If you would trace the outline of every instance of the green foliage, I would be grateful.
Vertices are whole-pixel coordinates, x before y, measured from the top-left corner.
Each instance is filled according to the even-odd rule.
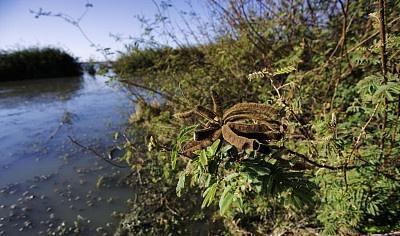
[[[188,139],[188,135],[190,134],[196,129],[197,125],[193,125],[185,128],[180,131],[176,139],[176,143],[173,147],[171,155],[172,168],[175,169],[177,160],[178,160],[179,156],[179,149],[180,151],[182,147],[182,143]]]
[[[188,47],[177,49],[166,47],[162,48],[155,48],[157,49],[149,48],[144,50],[134,49],[130,52],[121,56],[114,64],[115,71],[120,74],[126,73],[130,75],[144,75],[161,71],[169,73],[172,73],[176,71],[181,71],[182,69],[189,70],[194,67],[204,65],[204,54],[198,48],[192,47]]]
[[[9,80],[20,80],[44,78],[49,78],[71,76],[78,76],[82,74],[82,70],[80,64],[69,54],[59,49],[53,48],[30,48],[16,51],[0,51],[0,77],[2,81]]]
[[[179,174],[179,180],[176,188],[179,196],[189,176],[191,179],[190,184],[204,189],[202,207],[208,207],[219,198],[218,203],[221,215],[231,215],[246,212],[248,208],[253,207],[259,203],[253,197],[257,195],[261,195],[267,198],[280,199],[285,206],[299,209],[305,205],[312,205],[313,191],[314,185],[305,176],[302,172],[291,170],[289,161],[283,160],[276,161],[254,152],[246,153],[242,160],[237,160],[237,153],[231,145],[226,145],[219,149],[220,140],[216,140],[211,146],[198,152],[198,157],[188,162],[184,171]],[[270,155],[279,155],[278,151]]]
[[[399,116],[400,82],[398,65],[400,59],[398,18],[400,3],[390,2],[386,9],[387,42],[384,54],[387,58],[386,66],[382,64],[382,49],[379,34],[379,13],[374,2],[362,0],[349,2],[345,13],[336,1],[308,1],[310,5],[305,8],[303,1],[283,1],[280,6],[269,5],[277,14],[264,15],[254,6],[270,12],[256,1],[229,1],[229,11],[218,11],[221,29],[225,29],[212,43],[199,46],[193,51],[185,49],[158,50],[148,67],[143,68],[132,58],[139,57],[137,53],[152,54],[146,50],[124,55],[116,62],[117,70],[122,76],[133,76],[140,70],[145,73],[133,81],[168,94],[165,111],[168,115],[158,120],[152,117],[147,128],[167,145],[172,145],[171,159],[159,165],[172,167],[168,181],[173,179],[174,189],[179,196],[195,189],[200,190],[201,204],[204,210],[218,208],[227,228],[233,233],[250,231],[268,235],[276,230],[291,228],[294,234],[303,234],[292,229],[311,227],[325,235],[388,232],[400,229],[400,164],[398,160],[400,153],[400,120]],[[227,143],[218,140],[208,147],[198,151],[194,159],[182,155],[182,148],[194,131],[194,119],[184,122],[173,119],[170,114],[192,109],[197,105],[211,104],[210,87],[222,97],[224,109],[242,101],[267,104],[282,111],[281,121],[285,126],[285,139],[267,143],[270,153],[249,152],[237,150]],[[212,1],[217,10],[226,5]],[[160,123],[169,129],[156,128]],[[153,155],[166,156],[160,151]]]

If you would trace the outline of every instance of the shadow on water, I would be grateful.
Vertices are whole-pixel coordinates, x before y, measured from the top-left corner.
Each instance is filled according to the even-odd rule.
[[[114,146],[113,133],[123,130],[129,115],[133,109],[133,105],[125,93],[118,89],[118,83],[111,87],[105,84],[106,78],[99,76],[94,77],[85,75],[80,78],[65,78],[45,80],[21,81],[0,83],[0,235],[23,235],[54,234],[106,235],[112,233],[118,221],[118,212],[125,210],[125,202],[134,196],[134,191],[119,181],[130,172],[126,169],[120,169],[113,167],[89,153],[84,152],[68,140],[68,136],[72,136],[84,144],[95,148],[102,153]]]

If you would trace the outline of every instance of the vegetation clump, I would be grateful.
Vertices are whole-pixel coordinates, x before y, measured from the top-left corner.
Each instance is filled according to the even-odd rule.
[[[149,48],[142,50],[135,48],[125,53],[114,63],[113,68],[117,73],[121,74],[142,76],[142,75],[146,76],[150,73],[152,74],[164,72],[170,72],[168,73],[177,72],[183,70],[189,70],[196,67],[201,67],[205,64],[204,53],[199,48],[193,47],[185,47],[177,49],[169,47],[161,47],[159,48]]]
[[[0,81],[23,80],[27,80],[45,78],[51,78],[73,76],[78,76],[82,74],[82,70],[80,65],[75,58],[64,51],[60,49],[47,47],[41,48],[34,47],[26,49],[13,51],[0,51]]]
[[[234,235],[269,234],[289,234],[300,235],[311,234],[340,235],[396,232],[400,230],[400,119],[399,38],[400,4],[393,1],[304,1],[211,1],[210,5],[218,27],[214,27],[216,36],[211,42],[197,45],[195,49],[187,51],[187,47],[166,50],[162,47],[143,50],[137,49],[121,56],[115,64],[117,73],[137,97],[141,96],[137,89],[144,89],[162,98],[163,103],[158,112],[135,124],[144,129],[148,149],[140,171],[165,188],[165,192],[175,191],[186,200],[187,194],[200,194],[199,205],[215,214],[209,218],[223,221],[224,231]],[[210,87],[223,99],[219,101],[208,95]],[[212,110],[206,109],[204,104],[216,104]],[[269,151],[259,151],[259,143]],[[166,224],[174,222],[171,218],[164,218]]]

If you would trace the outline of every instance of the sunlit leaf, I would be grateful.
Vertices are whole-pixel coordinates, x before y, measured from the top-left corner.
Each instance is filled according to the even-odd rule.
[[[229,186],[225,188],[223,193],[221,196],[219,203],[220,213],[221,215],[225,215],[227,211],[228,211],[234,199],[234,196],[232,192],[231,191],[231,186]]]

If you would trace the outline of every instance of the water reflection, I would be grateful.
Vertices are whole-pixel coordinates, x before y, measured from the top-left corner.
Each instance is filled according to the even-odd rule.
[[[132,189],[108,183],[104,189],[96,189],[97,179],[102,176],[110,176],[116,181],[130,170],[118,170],[108,165],[92,155],[85,153],[69,141],[67,137],[72,136],[86,145],[90,145],[101,152],[110,149],[113,145],[112,134],[123,129],[133,106],[125,93],[106,84],[107,78],[98,76],[94,77],[86,75],[82,77],[0,83],[0,235],[36,235],[41,232],[56,232],[58,227],[72,227],[78,218],[85,224],[86,229],[78,234],[85,235],[97,234],[96,229],[102,227],[104,232],[112,232],[117,222],[112,216],[113,212],[125,209],[125,201],[133,195]]]
[[[16,81],[9,81],[0,83],[0,109],[35,103],[47,103],[52,102],[56,100],[68,100],[72,98],[76,92],[82,89],[84,81],[83,77],[68,77],[66,78],[48,79],[38,80]]]

